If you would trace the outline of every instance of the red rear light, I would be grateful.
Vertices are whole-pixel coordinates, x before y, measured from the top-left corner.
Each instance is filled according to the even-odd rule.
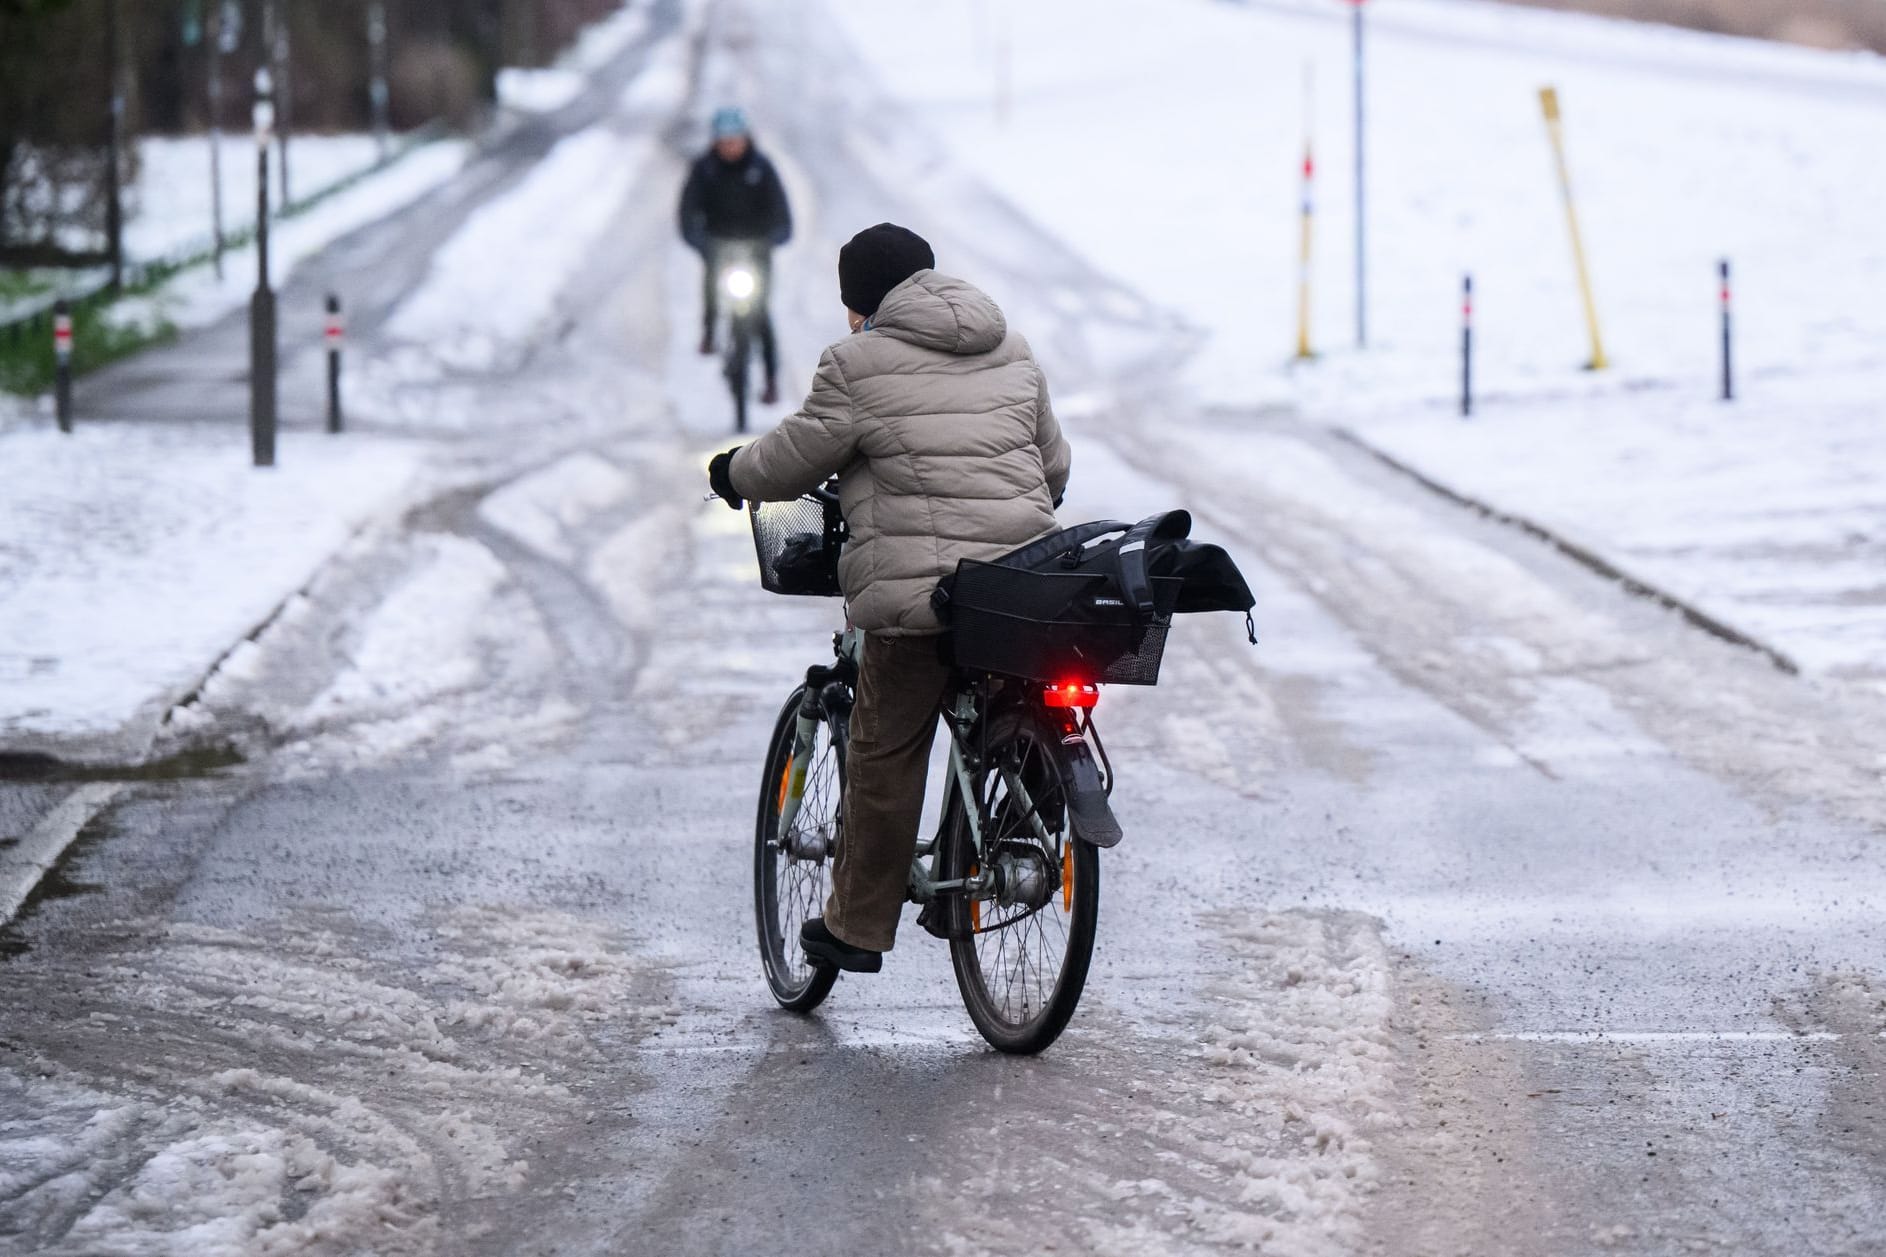
[[[1043,695],[1044,705],[1050,708],[1092,708],[1097,704],[1099,696],[1098,685],[1083,683],[1063,683],[1045,687]]]

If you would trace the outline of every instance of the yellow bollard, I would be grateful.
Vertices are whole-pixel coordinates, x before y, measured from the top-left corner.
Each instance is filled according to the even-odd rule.
[[[1539,93],[1549,137],[1551,141],[1568,220],[1573,254],[1591,346],[1591,358],[1587,369],[1601,370],[1609,366],[1602,344],[1594,298],[1577,218],[1563,143],[1559,104],[1555,88],[1547,86],[1541,88]]]

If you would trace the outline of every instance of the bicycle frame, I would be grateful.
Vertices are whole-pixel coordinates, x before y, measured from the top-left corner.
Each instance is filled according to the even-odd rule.
[[[960,891],[978,899],[995,894],[998,866],[985,847],[983,803],[967,742],[983,715],[988,686],[979,682],[959,686],[943,719],[951,737],[947,788],[956,791],[982,870],[969,878],[941,879],[941,827],[918,841],[909,876],[909,899],[927,905],[941,894]],[[842,713],[834,711],[833,686],[848,687],[856,679],[863,639],[861,631],[850,627],[835,637],[836,666],[809,668],[797,723],[777,831],[782,837],[790,833],[802,804],[820,723],[849,716],[849,701]],[[1067,716],[1062,743],[1075,753],[1069,802],[1078,822],[1079,804],[1072,796],[1084,787],[1098,792],[1101,811],[1112,784],[1110,771],[1102,775],[1087,746],[1100,747],[1097,732],[1084,713],[1079,723]],[[1042,847],[1059,853],[1060,841],[1073,841],[1075,831],[1058,840],[1049,833],[1030,790],[1011,764],[997,765],[1009,799],[1017,803]],[[949,802],[946,794],[942,812],[947,817]],[[1098,764],[1105,764],[1104,750],[1100,750]],[[1080,769],[1091,769],[1091,781]],[[1096,845],[1113,845],[1102,838]]]

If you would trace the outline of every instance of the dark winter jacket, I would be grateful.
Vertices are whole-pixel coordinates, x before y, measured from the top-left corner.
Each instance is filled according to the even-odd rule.
[[[712,239],[763,240],[775,246],[788,242],[793,227],[784,188],[772,163],[750,143],[746,153],[739,161],[725,162],[711,149],[694,162],[682,193],[679,214],[681,235],[692,248],[704,252]]]

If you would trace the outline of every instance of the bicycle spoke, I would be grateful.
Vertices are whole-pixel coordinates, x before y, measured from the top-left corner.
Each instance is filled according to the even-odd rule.
[[[1037,908],[1021,902],[1004,906],[993,900],[984,903],[975,951],[985,990],[1002,1018],[1015,1025],[1026,1024],[1051,1004],[1070,943],[1068,916],[1071,907],[1058,888]],[[1058,874],[1065,876],[1060,844],[1068,842],[1060,785],[1044,749],[1030,738],[1004,771],[993,771],[986,777],[981,799],[984,815],[991,818],[985,843],[986,855],[997,859],[1006,848],[1013,856],[1025,849],[1036,852]],[[1034,829],[1036,820],[1055,842],[1052,849],[1043,849]],[[1009,785],[1017,781],[1028,790],[1029,804],[1025,809]]]
[[[806,755],[809,761],[802,799],[791,828],[782,834],[775,823],[765,860],[771,887],[771,907],[764,939],[773,973],[789,987],[803,989],[817,978],[817,971],[808,961],[800,941],[799,929],[807,919],[822,914],[833,852],[828,849],[818,858],[796,856],[814,836],[827,848],[836,830],[836,814],[840,804],[838,751],[821,725],[813,747]]]

